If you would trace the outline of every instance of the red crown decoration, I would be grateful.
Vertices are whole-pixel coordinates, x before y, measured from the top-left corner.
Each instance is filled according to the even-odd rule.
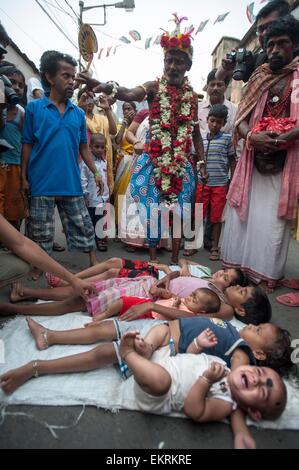
[[[175,12],[173,15],[174,18],[168,21],[174,21],[176,26],[174,31],[171,33],[164,30],[163,29],[164,33],[161,38],[160,44],[163,49],[165,53],[171,49],[176,49],[186,53],[191,61],[193,56],[193,48],[191,44],[191,35],[194,30],[194,27],[184,33],[181,33],[180,28],[182,22],[189,19],[186,17],[179,18]]]

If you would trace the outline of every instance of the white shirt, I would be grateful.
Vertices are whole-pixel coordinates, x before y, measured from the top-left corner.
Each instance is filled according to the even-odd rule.
[[[200,129],[201,133],[209,132],[207,120],[208,116],[211,106],[210,100],[202,101],[198,106],[198,114]],[[237,112],[237,106],[228,100],[226,98],[223,103],[228,109],[228,117],[226,125],[221,129],[224,133],[232,134],[234,129],[235,120]]]
[[[41,90],[44,94],[44,90],[40,81],[37,77],[32,77],[28,80],[27,85],[27,103],[31,103],[30,102],[35,100],[36,99],[33,94],[33,92],[37,90]]]
[[[87,198],[87,203],[88,207],[95,207],[108,201],[109,201],[109,191],[107,181],[107,162],[102,159],[95,159],[93,156],[95,165],[97,170],[100,174],[104,185],[104,190],[102,195],[98,195],[98,188],[96,184],[94,175],[93,174],[84,162],[82,162],[81,167],[81,183],[84,196]]]
[[[186,399],[191,389],[198,379],[206,370],[210,368],[212,362],[218,362],[226,367],[225,362],[220,358],[203,354],[179,354],[170,358],[169,346],[156,350],[151,359],[151,361],[159,364],[166,369],[171,377],[171,386],[168,392],[164,395],[160,397],[155,397],[148,394],[136,383],[134,385],[135,396],[138,407],[144,411],[162,414],[168,414],[174,411],[182,411]],[[232,410],[237,409],[237,404],[231,394],[227,379],[226,377],[221,380],[210,387],[207,397],[219,399],[225,401],[231,405]]]

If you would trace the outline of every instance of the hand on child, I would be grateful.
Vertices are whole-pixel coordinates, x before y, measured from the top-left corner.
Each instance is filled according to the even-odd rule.
[[[153,304],[150,302],[146,302],[146,303],[130,307],[124,314],[119,317],[120,322],[121,321],[131,321],[137,319],[141,316],[151,312],[153,309]]]
[[[185,267],[181,269],[180,274],[181,277],[190,277],[191,275],[189,270],[188,267]]]
[[[182,299],[178,296],[174,296],[173,304],[172,307],[175,308],[179,308],[180,304],[181,306]]]
[[[213,362],[210,367],[210,368],[206,370],[202,375],[212,383],[216,383],[222,379],[226,376],[228,371],[227,372],[226,366],[223,365],[217,362]]]
[[[218,341],[217,337],[216,336],[211,329],[207,329],[201,333],[197,338],[197,342],[200,347],[204,349],[205,348],[211,348],[217,345]]]

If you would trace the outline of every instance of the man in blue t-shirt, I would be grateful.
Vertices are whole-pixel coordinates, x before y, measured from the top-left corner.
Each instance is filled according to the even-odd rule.
[[[50,88],[49,96],[29,103],[26,110],[22,136],[22,188],[30,197],[29,236],[47,252],[52,253],[55,227],[54,220],[54,210],[57,205],[70,251],[89,252],[91,264],[95,264],[96,260],[94,249],[94,230],[84,200],[80,179],[80,173],[78,160],[79,152],[89,169],[93,172],[97,184],[103,186],[88,148],[86,124],[84,113],[69,100],[73,95],[76,70],[76,61],[70,56],[54,51],[46,51],[41,58],[41,74],[43,82]],[[33,280],[39,277],[40,271],[34,270],[32,276]]]

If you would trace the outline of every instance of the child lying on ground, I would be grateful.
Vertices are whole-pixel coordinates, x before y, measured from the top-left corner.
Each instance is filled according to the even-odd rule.
[[[87,302],[80,298],[75,296],[69,297],[65,300],[43,304],[22,305],[4,304],[0,304],[0,315],[16,314],[50,316],[88,310],[91,315],[96,315],[107,310],[108,306],[113,302],[115,298],[119,298],[129,292],[129,295],[146,297],[146,292],[148,292],[153,285],[153,278],[140,278],[129,281],[125,279],[118,279],[107,281],[102,281],[102,283],[112,282],[114,286],[110,292],[110,296],[105,294],[104,285],[101,290],[97,284],[98,296],[90,296]],[[226,290],[226,295],[227,301],[232,307],[227,304],[228,310],[225,306],[225,313],[222,309],[223,304],[221,304],[220,312],[206,315],[228,320],[232,319],[234,311],[237,318],[243,322],[249,324],[249,323],[256,324],[268,322],[271,318],[271,305],[266,294],[259,287],[248,287],[232,286]],[[171,308],[160,305],[154,305],[154,302],[147,302],[131,307],[125,314],[124,319],[133,320],[152,311],[154,311],[168,318],[178,318],[182,316],[182,311],[175,308]],[[99,307],[105,305],[105,308],[100,309]],[[139,284],[142,286],[138,289]],[[124,282],[125,286],[121,286]],[[135,285],[138,284],[137,289]]]
[[[97,322],[117,315],[122,319],[127,320],[126,313],[132,306],[145,304],[149,303],[153,306],[153,310],[141,315],[139,318],[173,319],[183,317],[189,317],[204,314],[214,314],[220,311],[220,299],[216,293],[208,289],[201,288],[196,290],[194,293],[184,299],[178,297],[162,300],[158,300],[154,302],[150,299],[146,299],[134,297],[122,297],[117,301],[110,305],[104,313],[97,316]],[[177,309],[177,313],[169,312],[169,308]],[[163,307],[163,311],[159,313],[159,307]]]
[[[118,343],[105,343],[88,352],[60,359],[47,361],[34,361],[14,370],[8,371],[0,377],[0,385],[5,393],[10,394],[25,382],[40,375],[85,371],[106,366],[113,363],[125,364],[126,359],[129,366],[134,365],[130,357],[135,350],[147,357],[151,356],[153,347],[141,340],[135,342],[134,350],[130,346],[121,357]],[[52,344],[89,344],[95,341],[111,339],[119,337],[121,333],[131,328],[132,324],[114,321],[106,321],[95,327],[65,332],[61,331],[57,332],[46,330],[29,318],[28,323],[37,345],[38,349],[43,349]],[[264,394],[262,402],[264,406],[269,397],[280,382],[277,375],[268,369],[250,368],[243,366],[242,373],[238,375],[239,379],[236,391],[239,390],[242,396],[242,390],[255,395],[250,415],[255,419],[260,417],[259,411],[266,410],[255,406],[259,393]],[[165,332],[158,326],[163,322],[147,320],[136,322],[144,335],[149,326],[156,331],[156,343],[163,344],[166,338]],[[209,343],[215,342],[215,338],[210,338],[209,332],[205,331],[196,339],[200,347],[208,347]],[[200,373],[196,368],[202,359],[198,362],[191,359],[192,364],[185,364],[182,379],[185,379],[184,373],[192,374],[196,372],[196,381]],[[285,403],[281,403],[281,408],[279,412],[279,406],[275,407],[276,412],[270,417],[277,417],[283,409]],[[162,348],[164,359],[168,361],[169,352],[168,348]],[[219,398],[227,396],[224,385],[222,385]],[[151,376],[150,385],[159,386],[163,384],[165,377],[159,383],[155,384]],[[209,419],[224,419],[220,416],[210,416]],[[242,407],[243,402],[238,400],[238,394],[235,398]],[[187,412],[186,414],[194,419],[194,415]],[[199,357],[190,354],[190,358]],[[153,393],[152,388],[147,391]],[[208,419],[201,419],[198,421],[205,421]],[[232,406],[228,411],[232,412]],[[139,408],[143,409],[142,403]],[[257,380],[253,379],[255,374]],[[178,383],[183,384],[183,380]],[[145,361],[144,366],[148,365]]]
[[[243,286],[247,285],[247,280],[241,270],[232,268],[230,269],[221,269],[212,275],[211,270],[208,268],[192,262],[181,259],[178,267],[163,265],[155,265],[139,260],[129,260],[121,258],[112,258],[76,274],[76,276],[82,279],[87,279],[94,282],[118,277],[133,278],[145,276],[152,276],[156,279],[161,280],[164,276],[174,272],[179,272],[178,276],[191,277],[208,280],[216,285],[222,291],[226,288],[232,285],[239,285]],[[47,274],[48,281],[51,287],[60,287],[68,285],[59,278]]]
[[[164,356],[165,348],[157,351],[152,362],[138,353],[135,343],[138,333],[131,332],[123,336],[120,347],[121,357],[129,366],[133,372],[135,380],[135,399],[140,410],[153,413],[168,414],[174,411],[182,411],[189,417],[197,422],[219,421],[225,419],[239,406],[255,421],[263,419],[278,419],[284,410],[287,402],[287,394],[285,385],[277,373],[271,369],[252,366],[241,366],[233,371],[227,370],[223,361],[212,356],[188,354],[178,355],[174,357]]]

